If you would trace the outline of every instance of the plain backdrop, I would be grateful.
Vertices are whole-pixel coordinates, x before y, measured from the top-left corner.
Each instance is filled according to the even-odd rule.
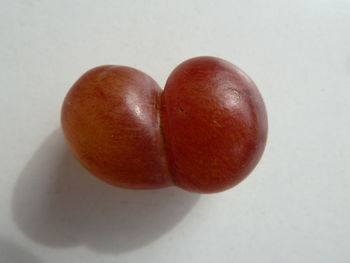
[[[216,262],[267,262],[350,263],[350,102],[350,0],[303,0],[179,1],[87,1],[0,0],[0,254],[0,262],[8,263],[77,262],[126,262],[199,262],[203,263]],[[104,64],[117,64],[135,67],[149,74],[163,87],[168,75],[175,66],[186,59],[201,55],[208,55],[221,57],[239,66],[251,76],[257,84],[265,100],[269,116],[269,138],[264,156],[249,178],[233,189],[219,194],[199,195],[172,188],[156,191],[128,191],[109,186],[85,172],[71,156],[60,131],[60,107],[65,94],[77,78],[89,68]]]

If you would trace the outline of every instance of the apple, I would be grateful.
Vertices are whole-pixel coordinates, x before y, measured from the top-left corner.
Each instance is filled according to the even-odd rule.
[[[113,185],[131,189],[155,189],[174,185],[189,191],[201,193],[212,193],[222,191],[232,187],[244,179],[255,167],[262,155],[267,140],[267,115],[263,100],[253,81],[239,68],[224,60],[213,57],[197,57],[183,62],[170,74],[163,92],[151,77],[140,71],[129,67],[109,65],[97,67],[86,72],[70,89],[63,103],[61,115],[61,121],[64,134],[74,154],[83,166],[96,176]]]

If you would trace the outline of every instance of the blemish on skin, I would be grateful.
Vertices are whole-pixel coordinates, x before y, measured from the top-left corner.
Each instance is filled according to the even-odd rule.
[[[178,110],[180,110],[178,111],[185,115],[187,115],[187,113],[183,107],[179,106]]]
[[[98,87],[97,88],[97,94],[102,98],[106,98],[107,96],[107,95],[103,90]]]

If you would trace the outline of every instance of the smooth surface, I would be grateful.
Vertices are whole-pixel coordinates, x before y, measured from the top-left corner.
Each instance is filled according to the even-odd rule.
[[[267,133],[267,119],[265,106],[262,98],[253,81],[241,70],[227,61],[213,57],[196,57],[185,61],[175,68],[168,78],[161,97],[161,117],[169,168],[175,185],[187,190],[199,193],[213,193],[226,190],[236,185],[249,175],[260,159],[266,143]]]
[[[90,172],[108,183],[125,188],[140,189],[153,189],[162,188],[170,185],[171,181],[165,154],[158,108],[161,90],[157,83],[149,76],[138,70],[129,67],[108,65],[97,67],[88,71],[81,76],[68,92],[62,105],[61,116],[62,129],[70,147],[77,158]]]
[[[246,1],[46,1],[2,1],[0,12],[0,140],[1,144],[0,153],[0,262],[40,263],[77,262],[91,263],[132,262],[230,262],[251,263],[306,262],[310,263],[349,262],[350,224],[350,183],[349,179],[350,133],[349,103],[350,89],[350,2],[345,0],[323,1],[253,1]],[[224,58],[236,64],[251,76],[263,95],[269,115],[269,137],[265,154],[251,176],[231,191],[202,197],[172,188],[155,191],[136,192],[115,189],[84,173],[69,153],[58,129],[61,104],[68,89],[83,72],[97,65],[118,64],[139,68],[151,76],[162,86],[172,69],[185,59],[201,55],[210,55]]]

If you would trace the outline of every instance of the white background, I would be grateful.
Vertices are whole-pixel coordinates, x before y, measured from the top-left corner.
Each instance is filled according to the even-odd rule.
[[[0,263],[111,262],[240,262],[306,262],[311,263],[350,262],[350,101],[350,0],[272,1],[247,0],[237,1],[70,1],[17,0],[13,1],[1,1],[0,18]],[[269,138],[264,156],[250,177],[234,189],[218,194],[201,196],[173,188],[157,191],[130,191],[114,188],[87,174],[70,155],[60,131],[60,107],[65,94],[77,78],[89,68],[103,64],[116,64],[132,66],[148,73],[163,87],[168,75],[175,66],[184,60],[199,55],[210,55],[224,58],[239,66],[251,76],[257,84],[265,100],[269,115]]]

